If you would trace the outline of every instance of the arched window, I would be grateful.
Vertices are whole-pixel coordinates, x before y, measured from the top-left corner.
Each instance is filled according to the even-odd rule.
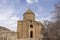
[[[33,31],[30,31],[30,38],[33,38]]]
[[[33,25],[30,25],[30,28],[33,28]]]

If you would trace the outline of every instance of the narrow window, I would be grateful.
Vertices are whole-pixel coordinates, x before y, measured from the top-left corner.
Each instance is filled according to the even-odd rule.
[[[31,31],[30,34],[30,38],[33,38],[33,31]]]

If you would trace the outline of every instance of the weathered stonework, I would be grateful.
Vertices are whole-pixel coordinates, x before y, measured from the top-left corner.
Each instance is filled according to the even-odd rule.
[[[22,15],[24,16],[23,20],[19,20],[17,23],[17,32],[14,32],[9,30],[5,28],[1,28],[0,33],[0,40],[42,40],[43,36],[42,31],[42,27],[41,22],[37,21],[35,21],[35,14],[29,9],[26,11],[27,12]]]
[[[42,27],[41,22],[35,21],[35,15],[29,8],[23,16],[24,16],[24,17],[22,21],[20,20],[19,19],[17,26],[18,24],[17,29],[17,31],[19,35],[17,36],[20,38],[42,38],[43,36],[41,32],[42,31]],[[32,34],[30,33],[32,30],[33,33]],[[34,26],[31,28],[30,25]]]

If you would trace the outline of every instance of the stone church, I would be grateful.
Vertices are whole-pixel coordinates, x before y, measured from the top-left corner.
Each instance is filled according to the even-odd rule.
[[[28,9],[23,15],[23,20],[18,20],[17,25],[17,32],[12,32],[8,33],[9,35],[5,34],[8,36],[10,35],[11,37],[7,37],[7,40],[10,38],[10,40],[29,40],[29,39],[34,40],[40,40],[38,39],[42,40],[43,36],[42,31],[42,26],[40,21],[36,21],[35,18],[35,14],[30,10],[32,9]],[[16,34],[17,35],[15,35],[15,34]],[[4,36],[4,35],[3,34],[3,36]],[[11,39],[11,38],[12,38],[13,39]],[[12,34],[12,35],[11,35],[11,34]],[[13,34],[14,34],[14,35],[13,35]]]
[[[23,15],[24,19],[23,17],[23,20],[19,20],[17,26],[17,31],[19,35],[17,36],[20,38],[42,38],[42,27],[41,22],[35,21],[35,15],[29,8]]]

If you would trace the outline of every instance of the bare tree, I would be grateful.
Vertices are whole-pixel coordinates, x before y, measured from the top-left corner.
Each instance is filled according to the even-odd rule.
[[[55,19],[54,18],[55,22],[49,24],[47,28],[47,36],[49,39],[50,40],[60,40],[60,3],[59,3],[55,5],[55,13],[54,11],[55,17],[54,15]]]

